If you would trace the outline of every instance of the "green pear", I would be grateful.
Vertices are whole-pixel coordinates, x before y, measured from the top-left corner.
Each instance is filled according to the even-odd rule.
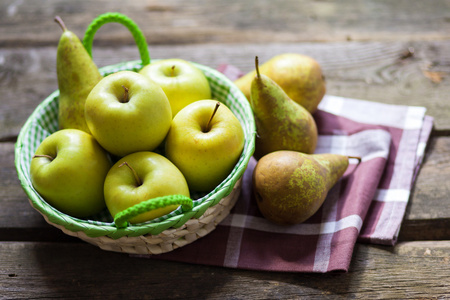
[[[315,112],[326,91],[326,85],[320,64],[316,60],[309,56],[295,53],[285,53],[273,57],[269,60],[260,66],[260,72],[275,81],[288,95],[292,99],[307,109],[311,113]],[[257,71],[253,70],[235,81],[236,84],[249,100],[250,96],[251,83]]]
[[[72,32],[68,30],[61,18],[57,16],[55,20],[61,27],[63,32],[58,43],[56,64],[58,85],[60,93],[59,98],[59,105],[58,120],[60,129],[66,129],[70,128],[82,130],[90,134],[90,132],[85,120],[84,112],[85,108],[85,100],[92,89],[102,78],[100,72],[78,37]]]
[[[252,183],[253,191],[259,210],[266,219],[278,224],[289,225],[301,223],[305,221],[315,214],[322,205],[329,191],[343,175],[349,164],[349,159],[354,157],[335,154],[314,154],[310,155],[294,151],[277,151],[266,155],[259,160],[253,172]]]
[[[283,90],[280,86],[267,76],[259,72],[258,63],[258,57],[255,58],[256,74],[251,85],[251,90],[250,103],[254,114],[257,131],[255,153],[255,157],[259,158],[268,153],[279,150],[292,150],[310,154],[313,153],[316,147],[318,135],[317,127],[313,116],[303,107],[291,99]]]

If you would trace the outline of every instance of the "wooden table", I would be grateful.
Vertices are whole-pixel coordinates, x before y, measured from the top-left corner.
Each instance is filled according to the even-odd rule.
[[[95,1],[57,1],[5,0],[0,3],[0,203],[0,299],[56,298],[121,299],[158,298],[208,299],[347,298],[412,298],[442,299],[450,297],[450,75],[450,0],[420,1],[310,1],[304,0],[220,1],[142,0],[125,2],[109,0]],[[14,144],[22,125],[38,104],[57,88],[55,65],[56,49],[61,30],[52,19],[59,14],[71,30],[81,37],[90,21],[96,16],[107,11],[123,12],[137,22],[147,37],[152,58],[182,57],[214,68],[223,63],[231,63],[246,72],[252,69],[255,54],[262,61],[282,52],[297,52],[313,56],[320,62],[325,72],[329,94],[395,104],[427,106],[427,114],[435,117],[435,125],[426,153],[425,161],[415,184],[400,232],[399,242],[395,247],[357,244],[349,272],[344,274],[298,274],[259,272],[132,258],[125,254],[107,252],[68,236],[50,225],[30,206],[18,180],[14,165]],[[94,59],[99,67],[140,58],[129,32],[118,24],[103,27],[97,34],[94,44]]]

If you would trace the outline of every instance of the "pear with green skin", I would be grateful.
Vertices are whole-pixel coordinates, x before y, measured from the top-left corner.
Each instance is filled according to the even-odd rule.
[[[275,81],[288,95],[293,100],[307,109],[311,113],[315,112],[326,91],[326,83],[319,63],[311,57],[305,55],[294,53],[285,53],[273,57],[269,60],[260,66],[260,72]],[[251,83],[257,71],[253,70],[235,81],[235,83],[250,101],[250,90]]]
[[[61,18],[57,16],[55,20],[61,27],[63,31],[58,44],[57,53],[56,64],[58,85],[60,93],[59,98],[59,105],[58,120],[60,129],[69,129],[67,128],[78,129],[90,133],[90,131],[85,120],[85,101],[92,88],[103,78],[97,67],[77,36],[72,32],[67,29]]]
[[[294,101],[284,92],[282,88],[271,79],[265,75],[259,73],[258,62],[258,57],[255,58],[256,74],[251,85],[251,93],[250,102],[254,114],[257,131],[254,157],[258,159],[266,154],[279,150],[293,150],[309,154],[313,153],[316,147],[318,135],[317,127],[313,116],[303,107]]]
[[[277,224],[288,225],[298,224],[304,222],[317,212],[322,205],[329,191],[343,175],[349,164],[349,156],[334,154],[314,154],[310,155],[293,151],[278,151],[268,154],[260,159],[254,169],[252,180],[253,191],[259,210],[265,218]]]

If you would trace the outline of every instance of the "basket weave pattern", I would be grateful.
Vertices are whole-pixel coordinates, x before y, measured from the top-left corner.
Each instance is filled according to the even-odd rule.
[[[160,254],[171,251],[183,246],[187,245],[208,234],[215,229],[218,224],[229,215],[230,211],[234,206],[240,194],[242,178],[236,184],[232,192],[227,196],[221,199],[218,204],[207,209],[203,215],[197,219],[190,219],[180,227],[166,230],[157,235],[152,235],[148,234],[135,237],[122,237],[116,240],[106,236],[93,238],[88,236],[82,231],[75,232],[68,230],[63,226],[51,223],[44,214],[44,219],[52,225],[60,229],[68,235],[79,238],[104,250],[116,252],[121,252],[133,254]]]
[[[22,186],[29,198],[32,207],[42,214],[48,223],[60,229],[66,234],[80,238],[105,250],[139,254],[157,254],[167,252],[186,245],[211,232],[227,215],[236,202],[241,188],[241,178],[254,151],[254,140],[256,131],[252,112],[247,99],[233,83],[220,73],[207,67],[193,63],[204,72],[210,83],[213,98],[222,102],[230,108],[243,126],[245,137],[245,143],[243,152],[235,167],[228,177],[212,191],[205,195],[193,195],[194,205],[192,210],[183,212],[181,208],[161,218],[140,224],[131,224],[125,228],[117,228],[108,212],[86,219],[80,219],[61,213],[46,202],[34,189],[31,183],[29,172],[29,168],[32,156],[43,139],[58,129],[57,120],[58,101],[59,91],[55,91],[38,106],[24,125],[19,135],[15,151],[15,160],[17,172]],[[141,61],[131,61],[105,67],[100,70],[104,76],[122,70],[129,70],[136,71],[143,67]]]

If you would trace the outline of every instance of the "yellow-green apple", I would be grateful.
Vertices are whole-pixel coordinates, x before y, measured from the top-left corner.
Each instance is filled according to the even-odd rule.
[[[76,217],[86,217],[98,213],[105,208],[103,189],[104,180],[112,164],[107,153],[89,133],[76,129],[62,129],[45,138],[37,149],[31,161],[30,170],[30,177],[34,188],[44,199],[48,203],[63,213]]]
[[[147,200],[168,195],[182,195],[190,197],[189,189],[186,181],[183,175],[177,167],[162,155],[153,152],[145,151],[130,154],[117,161],[107,174],[104,185],[105,201],[108,209],[113,217],[118,213],[128,208]],[[176,209],[180,205],[171,205],[169,206],[149,211],[134,217],[130,220],[130,223],[141,223],[164,215]]]
[[[213,189],[225,179],[231,172],[238,160],[243,150],[245,139],[243,129],[239,121],[233,113],[225,104],[212,100],[200,100],[190,104],[181,110],[173,119],[171,128],[166,138],[165,147],[166,155],[181,171],[184,175],[190,188],[197,191],[209,191]]]
[[[170,128],[172,115],[169,101],[161,87],[143,75],[132,71],[119,71],[103,78],[92,90],[86,99],[85,112],[86,121],[91,132],[101,146],[114,155],[121,157],[134,152],[143,151],[151,151],[161,144]]]
[[[165,59],[153,62],[147,65],[138,72],[151,79],[161,86],[168,98],[172,109],[172,115],[175,116],[182,108],[191,103],[198,100],[209,99],[211,98],[211,92],[209,83],[203,72],[190,62],[182,59],[173,58],[171,59]]]

